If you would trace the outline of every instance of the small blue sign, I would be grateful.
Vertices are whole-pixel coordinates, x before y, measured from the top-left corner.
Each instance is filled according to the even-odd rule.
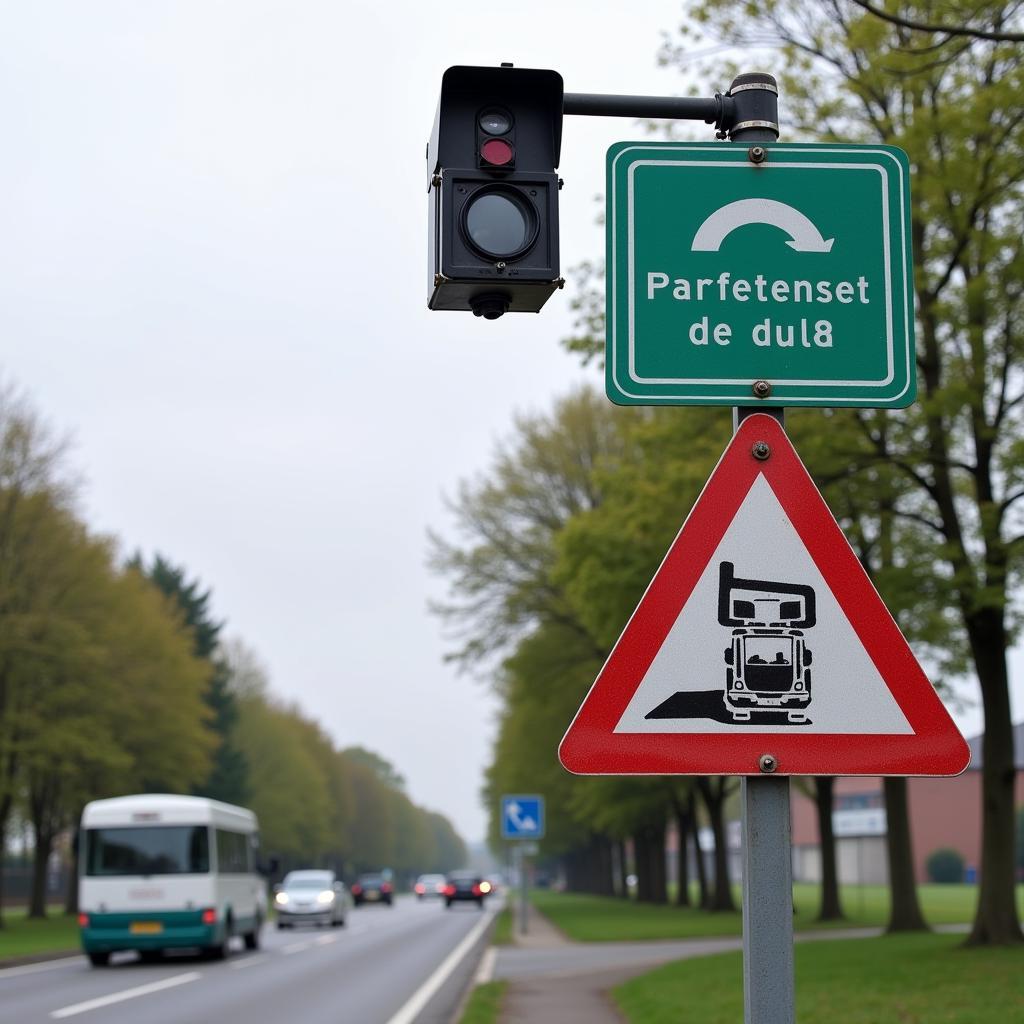
[[[539,795],[504,795],[501,801],[501,834],[503,839],[538,839],[544,837],[544,797]]]

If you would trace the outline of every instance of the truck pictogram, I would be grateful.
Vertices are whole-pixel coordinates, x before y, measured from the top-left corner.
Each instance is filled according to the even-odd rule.
[[[808,723],[807,710],[811,701],[811,674],[812,652],[806,647],[803,630],[812,628],[816,621],[814,589],[808,585],[764,580],[743,579],[735,576],[733,562],[723,561],[720,565],[718,620],[722,626],[733,627],[730,647],[725,650],[726,672],[725,705],[734,722],[750,722],[755,715],[784,713],[791,724]]]

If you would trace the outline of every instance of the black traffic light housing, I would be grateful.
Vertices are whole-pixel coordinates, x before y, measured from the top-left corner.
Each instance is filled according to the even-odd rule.
[[[558,243],[558,166],[561,135],[563,84],[559,73],[546,70],[456,66],[444,72],[436,117],[427,152],[430,193],[428,271],[428,305],[431,309],[468,310],[492,320],[507,312],[537,312],[560,285]]]

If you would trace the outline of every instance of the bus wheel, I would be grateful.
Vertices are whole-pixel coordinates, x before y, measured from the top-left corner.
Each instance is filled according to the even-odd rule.
[[[97,967],[107,966],[109,962],[110,956],[110,952],[88,952],[88,958],[92,966]]]

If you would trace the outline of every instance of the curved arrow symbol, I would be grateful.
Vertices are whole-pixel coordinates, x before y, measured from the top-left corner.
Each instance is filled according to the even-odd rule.
[[[709,215],[697,230],[690,251],[718,251],[725,238],[736,229],[749,224],[767,224],[780,228],[791,237],[786,244],[798,252],[830,252],[835,238],[825,240],[814,223],[801,212],[788,204],[769,199],[744,199],[727,204]]]

